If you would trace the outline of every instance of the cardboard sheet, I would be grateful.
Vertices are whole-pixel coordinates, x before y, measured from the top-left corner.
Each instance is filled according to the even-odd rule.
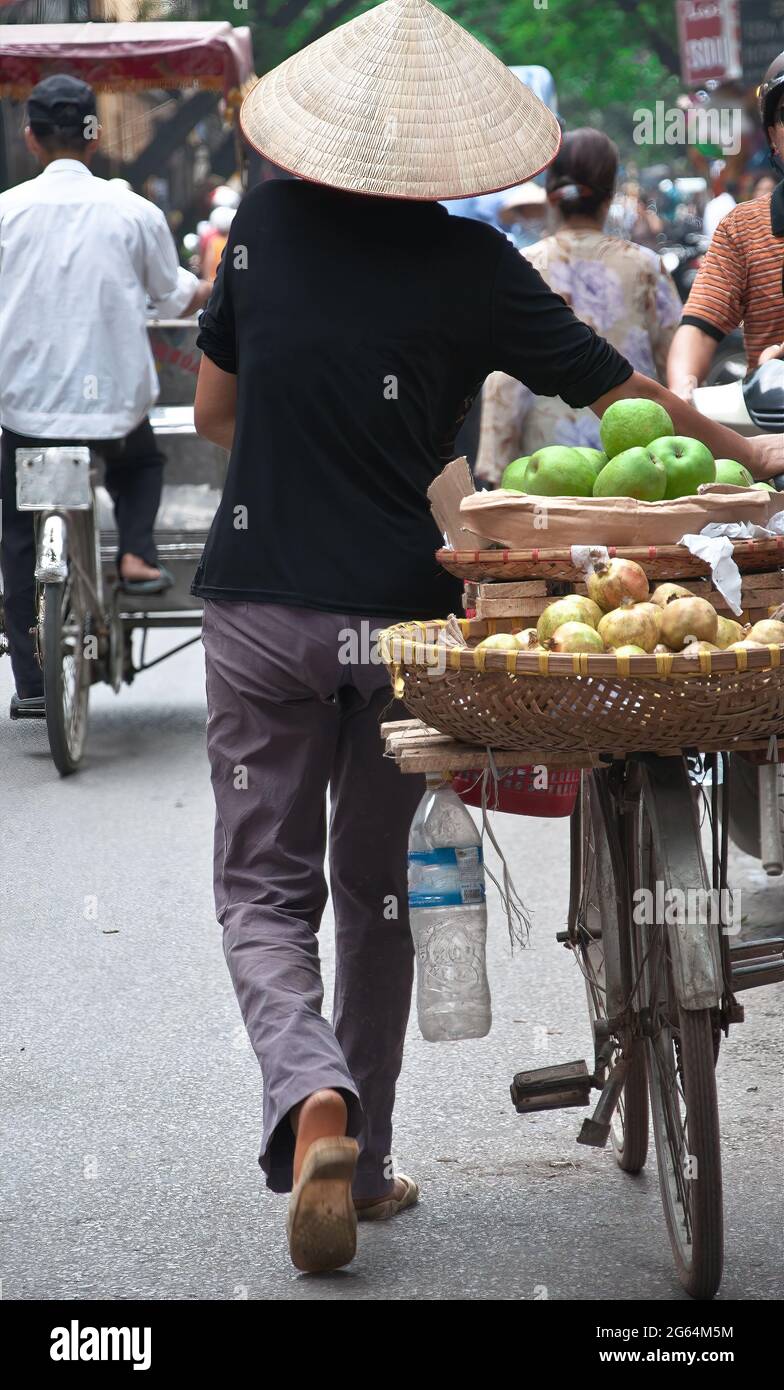
[[[766,491],[710,483],[696,495],[665,502],[648,503],[624,498],[552,498],[517,495],[502,489],[465,496],[459,505],[463,531],[458,544],[467,549],[478,537],[480,546],[488,540],[517,551],[538,548],[561,549],[576,545],[635,546],[677,544],[686,533],[698,533],[709,523],[750,522],[765,526],[776,499]]]

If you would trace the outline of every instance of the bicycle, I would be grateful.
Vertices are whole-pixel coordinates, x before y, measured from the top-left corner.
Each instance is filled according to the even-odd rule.
[[[595,1046],[594,1074],[582,1062],[516,1076],[511,1092],[518,1111],[587,1102],[592,1087],[602,1091],[593,1116],[584,1122],[577,1142],[603,1147],[609,1138],[620,1169],[637,1174],[647,1162],[649,1099],[662,1202],[678,1278],[692,1298],[711,1299],[720,1285],[723,1262],[723,1218],[719,1113],[715,1073],[722,1033],[744,1018],[736,994],[750,986],[784,979],[783,940],[746,943],[733,953],[727,881],[729,758],[722,753],[721,816],[716,756],[711,754],[712,873],[706,865],[698,813],[700,758],[641,755],[612,760],[604,767],[583,773],[581,793],[571,823],[571,890],[567,930],[556,935],[574,953],[584,977]]]
[[[745,1016],[736,996],[750,987],[784,981],[784,937],[735,942],[737,911],[726,880],[733,772],[739,753],[690,753],[675,757],[643,753],[587,759],[570,825],[571,877],[567,927],[555,935],[575,956],[584,979],[594,1046],[593,1070],[583,1060],[517,1073],[511,1084],[511,1098],[519,1113],[590,1105],[592,1090],[601,1092],[592,1114],[584,1120],[577,1141],[597,1148],[611,1145],[618,1167],[626,1174],[639,1174],[648,1159],[650,1125],[657,1158],[662,1203],[678,1278],[692,1298],[710,1299],[720,1286],[723,1264],[723,1212],[719,1112],[715,1072],[722,1036]],[[388,750],[404,772],[441,771],[447,778],[462,767],[493,768],[487,751],[455,742],[414,719],[381,726]],[[703,853],[700,810],[705,798],[711,825],[710,864]],[[509,767],[514,754],[492,755]]]

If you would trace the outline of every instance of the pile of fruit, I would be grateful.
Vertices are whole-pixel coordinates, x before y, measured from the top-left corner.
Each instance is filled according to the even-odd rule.
[[[719,483],[774,491],[770,483],[756,482],[745,467],[732,459],[715,460],[709,449],[696,439],[675,435],[671,418],[661,405],[647,399],[623,399],[611,404],[602,417],[599,431],[604,451],[586,447],[548,446],[510,463],[503,473],[500,486],[508,491],[535,496],[568,497],[621,497],[653,502],[694,495],[702,484]]]
[[[770,644],[784,644],[784,622],[777,617],[761,620],[747,627],[718,613],[710,602],[676,583],[662,583],[650,594],[647,576],[641,566],[627,559],[615,558],[597,565],[587,579],[588,596],[573,594],[554,600],[540,615],[537,626],[514,633],[497,633],[480,641],[477,648],[513,651],[568,653],[601,653],[610,651],[626,656],[668,652],[691,656],[709,652],[761,649]]]

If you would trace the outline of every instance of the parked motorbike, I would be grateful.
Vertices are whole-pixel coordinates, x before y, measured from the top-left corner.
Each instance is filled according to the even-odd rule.
[[[730,759],[733,791],[729,815],[729,833],[734,843],[744,852],[760,860],[767,873],[772,876],[784,874],[784,767],[775,762],[756,765],[743,755],[733,754]],[[784,433],[784,359],[775,359],[760,366],[744,380],[736,378],[722,384],[705,386],[694,390],[693,405],[702,414],[746,437],[765,433]],[[784,492],[784,473],[770,479],[778,491]]]
[[[687,230],[680,239],[661,246],[660,253],[665,268],[672,277],[682,301],[686,301],[698,272],[710,240],[701,233]]]

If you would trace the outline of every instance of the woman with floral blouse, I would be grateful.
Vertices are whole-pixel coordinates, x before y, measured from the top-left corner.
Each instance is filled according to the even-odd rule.
[[[560,222],[557,232],[521,252],[580,318],[617,348],[641,374],[664,381],[667,352],[681,316],[682,304],[672,280],[655,252],[602,231],[614,190],[619,156],[615,144],[602,132],[587,127],[567,135],[546,179],[547,197]],[[589,409],[573,408],[558,397],[537,396],[519,381],[500,371],[487,378],[483,393],[481,435],[475,471],[478,480],[496,487],[507,464],[546,445],[559,444],[601,448],[598,417]]]

